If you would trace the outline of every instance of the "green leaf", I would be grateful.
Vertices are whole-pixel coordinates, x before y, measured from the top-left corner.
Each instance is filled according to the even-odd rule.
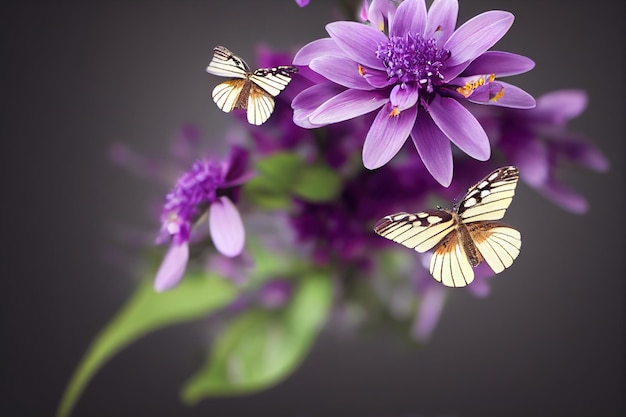
[[[288,190],[291,188],[293,179],[297,176],[303,165],[303,162],[299,156],[292,153],[275,153],[257,162],[257,168],[259,172],[259,176],[265,178],[272,183],[275,188],[284,190]]]
[[[189,404],[195,403],[203,398],[246,394],[268,388],[286,378],[302,361],[308,352],[328,314],[332,297],[332,282],[326,274],[317,271],[302,278],[289,304],[282,311],[251,310],[237,316],[217,338],[205,366],[188,381],[183,388],[182,395],[184,401]]]
[[[143,280],[133,296],[96,338],[79,364],[67,387],[56,415],[62,417],[68,416],[88,382],[105,363],[123,348],[150,332],[172,324],[188,321],[204,316],[232,301],[237,293],[236,288],[228,281],[218,276],[203,274],[194,275],[188,274],[177,287],[167,292],[159,293],[154,291],[151,280]]]
[[[291,194],[289,188],[284,188],[284,184],[280,184],[267,177],[259,176],[247,182],[243,187],[243,191],[244,197],[254,205],[261,208],[270,210],[281,209],[289,209],[291,206]]]
[[[324,202],[332,200],[339,194],[342,185],[341,178],[334,170],[327,166],[318,164],[314,165],[304,166],[300,172],[292,189],[295,195],[312,202]]]

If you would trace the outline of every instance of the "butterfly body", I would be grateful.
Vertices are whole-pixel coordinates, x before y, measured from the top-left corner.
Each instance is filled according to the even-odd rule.
[[[521,235],[517,230],[499,221],[503,216],[512,199],[519,176],[517,168],[509,166],[494,171],[470,189],[459,203],[452,210],[440,209],[411,213],[402,212],[387,216],[380,220],[374,228],[375,232],[382,236],[420,252],[433,251],[430,263],[430,271],[434,278],[447,286],[460,287],[468,285],[474,278],[473,268],[485,261],[494,272],[498,273],[509,267],[518,255],[521,247]]]
[[[269,119],[275,107],[274,98],[290,83],[292,74],[299,72],[296,66],[279,66],[271,68],[263,68],[252,71],[243,59],[239,58],[223,46],[216,46],[214,50],[214,55],[206,71],[214,75],[234,78],[220,83],[213,89],[212,97],[217,106],[225,112],[230,112],[235,109],[246,109],[248,122],[255,125],[260,125]]]

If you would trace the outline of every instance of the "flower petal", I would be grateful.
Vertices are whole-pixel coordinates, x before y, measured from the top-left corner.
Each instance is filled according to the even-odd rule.
[[[416,319],[413,325],[412,332],[413,337],[419,342],[425,342],[429,339],[439,320],[447,293],[442,285],[430,285],[424,292],[420,301]]]
[[[491,93],[487,99],[488,100],[481,101],[475,100],[474,93],[468,100],[471,102],[487,105],[492,105],[504,107],[523,109],[527,109],[534,108],[536,104],[535,99],[528,93],[516,86],[502,81],[498,81],[490,84],[484,87],[494,86],[498,85],[502,88],[500,97],[493,99]],[[475,93],[479,90],[478,88]]]
[[[463,152],[476,159],[483,161],[488,160],[490,156],[490,144],[487,136],[484,130],[477,120],[466,108],[453,98],[435,96],[435,99],[430,103],[428,107],[430,115],[435,123],[452,142],[460,148]]]
[[[219,252],[226,256],[233,257],[238,255],[242,252],[245,241],[245,232],[241,218],[237,209],[228,197],[222,196],[216,201],[212,203],[209,209],[209,220],[210,234],[213,242]]]
[[[389,102],[378,113],[366,137],[363,149],[363,162],[365,167],[369,169],[375,169],[384,165],[393,158],[404,144],[412,129],[416,119],[417,113],[417,105],[403,111],[396,115],[393,114],[394,109]]]
[[[309,121],[315,125],[323,125],[335,123],[353,118],[370,112],[380,107],[390,100],[381,91],[368,91],[348,89],[333,97],[325,102],[314,112],[309,117]]]
[[[367,10],[367,20],[375,27],[382,31],[385,29],[385,23],[388,27],[388,22],[393,19],[393,17],[396,11],[396,5],[392,1],[388,0],[372,0],[372,1]],[[367,2],[367,0],[364,0],[364,6]]]
[[[424,33],[424,38],[436,38],[439,46],[443,45],[447,41],[454,31],[456,24],[458,12],[458,0],[435,0],[430,7],[428,11],[426,26]]]
[[[501,39],[513,23],[514,17],[511,13],[503,11],[494,10],[483,13],[471,19],[458,28],[450,37],[443,47],[451,51],[451,55],[449,59],[446,63],[447,66],[455,66],[472,60],[476,58],[493,46],[497,41]]]
[[[340,21],[327,24],[325,29],[345,54],[356,62],[375,69],[384,70],[384,66],[381,60],[376,57],[376,52],[380,43],[389,41],[385,34],[370,26],[356,22]]]
[[[539,192],[555,204],[575,214],[585,214],[588,210],[588,202],[585,197],[577,193],[570,188],[563,185],[554,180],[551,180],[543,186],[537,189]]]
[[[515,130],[514,132],[507,135],[501,143],[500,146],[508,161],[519,168],[521,177],[526,183],[532,186],[537,187],[546,182],[548,178],[550,162],[547,149],[544,143],[540,142],[532,133]]]
[[[252,172],[248,170],[249,160],[249,152],[245,149],[239,146],[232,146],[231,153],[226,166],[226,174],[222,187],[230,187],[242,184],[248,180],[253,176]]]
[[[527,57],[513,53],[498,51],[487,51],[475,59],[471,63],[463,72],[462,76],[469,76],[481,74],[495,74],[497,78],[525,73],[535,67],[534,61]]]
[[[403,111],[411,107],[415,106],[419,97],[419,91],[417,87],[414,83],[409,84],[399,84],[394,87],[391,92],[390,96],[390,100],[393,106],[398,108],[398,110]]]
[[[560,90],[547,93],[537,99],[537,106],[532,115],[539,114],[551,123],[562,124],[580,115],[585,109],[587,105],[587,94],[582,90]]]
[[[183,277],[189,256],[188,242],[185,242],[181,244],[171,244],[171,245],[165,255],[155,277],[154,286],[155,291],[160,292],[165,291],[175,286],[180,280]]]
[[[364,90],[370,90],[374,89],[361,74],[360,69],[360,65],[349,58],[345,57],[324,56],[313,59],[308,66],[313,70],[329,80],[346,87]]]
[[[298,51],[293,59],[293,64],[295,65],[308,66],[311,60],[323,56],[346,56],[333,39],[329,38],[323,38],[310,42]]]
[[[329,82],[315,85],[304,90],[295,97],[292,102],[292,107],[294,110],[293,119],[295,124],[304,128],[312,128],[317,126],[312,124],[309,119],[309,116],[314,112],[325,102],[345,90],[344,88],[336,84]]]
[[[424,0],[405,0],[398,6],[394,17],[390,25],[389,36],[404,36],[409,33],[423,35],[426,26],[427,12],[426,5]]]
[[[448,187],[452,181],[453,171],[453,161],[450,141],[447,137],[432,120],[428,112],[422,112],[417,119],[415,124],[411,132],[411,136],[418,152],[425,166],[433,177],[444,187]]]

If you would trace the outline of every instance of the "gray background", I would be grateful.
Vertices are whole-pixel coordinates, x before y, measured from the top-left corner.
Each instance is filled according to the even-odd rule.
[[[382,334],[362,338],[322,336],[303,366],[285,382],[269,391],[243,398],[207,400],[192,408],[183,407],[176,398],[179,387],[202,361],[207,336],[200,324],[177,326],[146,337],[117,356],[91,382],[75,410],[75,416],[361,416],[616,416],[624,412],[624,92],[624,4],[619,1],[581,1],[461,0],[459,23],[490,8],[509,10],[517,16],[514,26],[496,47],[533,57],[538,66],[530,73],[511,80],[536,96],[560,88],[585,88],[590,96],[589,108],[571,127],[591,137],[613,164],[607,175],[571,170],[570,183],[590,199],[591,211],[582,217],[564,212],[522,184],[506,219],[521,230],[525,240],[521,256],[510,270],[493,281],[491,297],[478,300],[462,290],[454,293],[429,344],[417,352]],[[335,20],[329,1],[313,0],[309,8],[299,9],[293,1],[206,1],[107,1],[92,5],[70,2],[17,2],[2,5],[1,121],[3,188],[3,228],[0,365],[0,413],[4,416],[52,415],[73,369],[92,339],[131,294],[136,278],[106,260],[107,248],[116,243],[113,226],[120,223],[150,230],[147,207],[159,190],[115,167],[107,160],[108,145],[120,140],[148,154],[166,156],[170,137],[183,122],[196,122],[209,137],[219,138],[227,119],[210,100],[210,91],[216,79],[203,73],[214,45],[223,44],[253,62],[253,43],[264,40],[276,48],[294,48],[325,35],[323,24]]]

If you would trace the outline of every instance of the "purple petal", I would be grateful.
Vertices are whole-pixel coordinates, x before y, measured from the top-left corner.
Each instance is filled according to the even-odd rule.
[[[431,174],[439,183],[445,187],[449,186],[452,180],[453,172],[453,161],[450,141],[446,135],[436,126],[427,112],[422,112],[418,117],[411,133],[412,138],[416,148],[425,166]]]
[[[435,98],[428,107],[430,115],[435,123],[452,142],[460,148],[463,152],[476,159],[483,161],[488,160],[490,156],[490,144],[487,136],[483,128],[471,113],[463,106],[453,98],[435,96]]]
[[[309,43],[300,49],[296,54],[293,60],[294,65],[308,66],[311,60],[323,56],[345,56],[344,52],[339,47],[333,39],[329,38],[322,38]]]
[[[154,289],[158,292],[163,292],[175,286],[180,280],[184,274],[189,255],[189,250],[187,242],[180,244],[171,244],[157,272],[154,283]]]
[[[403,111],[411,107],[415,106],[419,97],[419,91],[416,85],[412,83],[413,84],[399,84],[394,87],[391,92],[390,96],[390,100],[393,106],[398,108],[398,110]]]
[[[420,342],[425,342],[429,339],[439,320],[445,299],[446,295],[446,289],[442,286],[438,286],[432,285],[427,288],[423,294],[420,302],[417,316],[412,331],[413,337]]]
[[[416,119],[417,113],[417,106],[412,107],[394,116],[394,109],[389,102],[378,113],[366,137],[363,149],[363,162],[365,167],[369,169],[375,169],[384,165],[393,158],[404,144],[412,129]]]
[[[556,140],[550,141],[550,146],[557,155],[562,155],[569,160],[574,163],[598,172],[606,172],[611,165],[605,155],[585,138],[568,132],[562,134],[556,132],[551,135]]]
[[[486,51],[503,37],[513,23],[514,17],[511,13],[503,11],[493,10],[481,14],[471,19],[458,28],[450,37],[443,47],[451,51],[451,57],[446,63],[447,66],[455,66],[472,60],[476,58]]]
[[[437,43],[441,46],[447,41],[454,31],[458,13],[458,0],[435,0],[429,8],[424,36],[426,39],[434,37],[437,39]]]
[[[564,185],[560,184],[553,179],[546,184],[538,189],[538,191],[555,204],[567,210],[576,214],[583,214],[588,211],[588,203],[585,198]]]
[[[322,104],[346,89],[328,81],[327,83],[315,85],[304,90],[295,97],[292,102],[292,107],[294,111],[293,119],[295,124],[304,128],[312,128],[318,126],[312,124],[309,119],[309,116],[319,108]]]
[[[304,7],[308,5],[310,1],[311,0],[295,0],[296,4],[300,7]]]
[[[237,209],[228,197],[222,196],[216,201],[212,203],[209,209],[209,220],[210,234],[213,242],[219,252],[226,256],[233,257],[239,255],[243,250],[245,239],[245,232],[241,218]]]
[[[535,64],[531,59],[524,56],[508,52],[494,51],[487,51],[472,61],[468,67],[463,72],[462,76],[469,76],[483,74],[494,74],[498,77],[505,77],[524,73],[534,68]]]
[[[388,0],[373,0],[370,5],[367,11],[367,20],[375,27],[382,32],[385,28],[385,24],[392,20],[394,15],[396,11],[396,5],[392,1]],[[364,0],[364,3],[367,3],[367,0]]]
[[[326,101],[314,112],[309,117],[309,121],[315,125],[325,125],[351,119],[370,112],[380,107],[390,100],[381,91],[368,91],[348,89]]]
[[[230,158],[229,158],[226,169],[226,173],[223,187],[229,187],[239,185],[248,180],[253,176],[252,172],[248,170],[249,160],[249,152],[245,149],[239,146],[233,146],[231,150]]]
[[[502,87],[502,95],[498,98],[493,99],[490,94],[489,100],[481,101],[475,100],[474,93],[468,100],[471,102],[487,105],[492,105],[504,107],[523,109],[527,109],[534,108],[536,105],[535,99],[528,93],[516,86],[502,81],[497,81],[488,85],[498,85]]]
[[[550,165],[547,148],[543,143],[538,141],[532,134],[522,132],[516,129],[515,133],[507,135],[501,143],[501,148],[503,152],[512,165],[516,165],[520,169],[520,174],[523,180],[530,185],[537,187],[546,182],[548,178]]]
[[[370,26],[355,22],[342,21],[330,23],[326,26],[326,30],[345,54],[356,62],[375,69],[384,70],[384,66],[381,60],[376,57],[376,52],[380,43],[385,42],[389,42],[387,36],[383,33]]]
[[[394,83],[394,81],[390,80],[386,72],[381,71],[363,67],[361,69],[363,72],[363,76],[370,85],[375,88],[384,88]]]
[[[587,105],[587,94],[582,90],[559,90],[554,92],[546,93],[537,99],[537,106],[533,113],[534,114],[540,113],[542,119],[546,119],[550,122],[560,124],[564,123],[580,115],[585,109]]]
[[[374,89],[361,74],[360,65],[346,57],[323,56],[313,59],[308,66],[313,70],[329,80],[346,87],[364,90],[370,90]]]
[[[390,36],[404,36],[409,33],[423,35],[426,25],[427,11],[425,1],[423,0],[405,0],[398,6],[394,17],[390,25]]]

